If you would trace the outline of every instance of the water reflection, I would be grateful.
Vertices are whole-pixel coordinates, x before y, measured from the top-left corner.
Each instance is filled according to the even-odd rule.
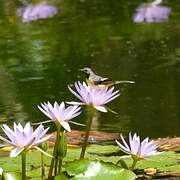
[[[168,0],[166,2],[169,6],[173,8],[173,15],[167,23],[160,23],[148,25],[138,25],[132,22],[132,15],[140,0],[129,1],[125,0],[117,1],[102,0],[94,1],[84,1],[84,2],[68,0],[64,1],[59,5],[55,5],[63,10],[60,16],[42,21],[37,21],[34,23],[21,23],[17,18],[12,22],[7,21],[7,17],[15,16],[16,9],[21,5],[16,1],[9,0],[5,1],[0,1],[0,6],[2,10],[0,13],[0,72],[4,72],[0,78],[0,117],[5,117],[2,119],[17,121],[32,121],[36,122],[45,120],[37,108],[37,104],[43,101],[72,101],[72,96],[66,86],[78,80],[84,80],[84,76],[77,70],[86,66],[90,67],[96,72],[102,76],[117,80],[132,80],[136,82],[134,85],[127,85],[121,84],[116,87],[120,90],[122,95],[118,100],[110,104],[110,108],[119,113],[116,117],[113,113],[101,114],[98,120],[94,120],[93,129],[125,133],[132,132],[137,132],[142,136],[147,136],[154,137],[179,135],[180,131],[179,123],[180,115],[180,84],[179,56],[180,38],[180,25],[179,21],[180,15],[180,6],[177,0],[172,1]],[[85,123],[86,118],[84,114],[76,119],[79,123]],[[73,129],[82,129],[74,125]],[[21,117],[16,114],[21,112]]]
[[[144,3],[140,5],[137,9],[135,14],[133,18],[133,21],[136,23],[141,23],[145,22],[149,23],[158,22],[163,22],[168,20],[171,9],[168,7],[163,6],[159,5],[162,1],[163,0],[155,0],[154,2],[150,3]]]
[[[22,21],[22,22],[26,22],[35,21],[39,19],[46,19],[50,17],[52,17],[58,13],[58,9],[55,6],[49,5],[46,3],[39,3],[41,4],[32,5],[28,5],[24,7],[18,9],[17,11],[17,15],[21,17]]]
[[[14,121],[18,119],[19,121],[20,122],[24,122],[22,121],[27,120],[27,115],[24,111],[23,108],[24,108],[22,103],[17,99],[17,94],[15,86],[13,82],[11,81],[13,78],[8,72],[6,68],[1,65],[0,66],[0,89],[1,91],[0,96],[1,102],[0,100],[0,105],[4,107],[4,111],[0,116],[0,123],[5,123],[7,121]]]

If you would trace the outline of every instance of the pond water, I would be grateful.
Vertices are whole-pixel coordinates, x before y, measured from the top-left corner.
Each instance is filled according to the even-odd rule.
[[[143,23],[137,24],[133,22],[132,18],[135,11],[142,1],[140,0],[129,1],[125,0],[76,0],[78,1],[69,0],[58,2],[52,0],[51,4],[55,5],[59,8],[59,13],[50,19],[24,23],[16,15],[17,8],[21,7],[20,1],[12,0],[0,1],[1,12],[0,13],[0,119],[0,123],[7,123],[12,125],[13,121],[25,122],[26,121],[38,122],[48,119],[38,110],[37,105],[45,101],[55,102],[68,101],[77,99],[68,91],[67,85],[73,83],[78,80],[84,80],[85,76],[78,70],[83,67],[90,67],[101,76],[107,77],[117,80],[134,80],[135,84],[125,84],[115,87],[121,91],[121,96],[108,105],[119,114],[117,115],[110,113],[101,113],[99,119],[93,124],[93,128],[97,130],[113,132],[120,132],[126,134],[130,131],[135,132],[144,137],[146,136],[155,137],[176,136],[180,136],[180,20],[180,7],[179,0],[164,0],[163,5],[171,8],[172,12],[169,18],[168,22],[158,23]],[[84,123],[86,117],[85,112],[79,117],[75,119],[78,122]],[[83,129],[80,127],[76,126],[72,126],[73,129]]]

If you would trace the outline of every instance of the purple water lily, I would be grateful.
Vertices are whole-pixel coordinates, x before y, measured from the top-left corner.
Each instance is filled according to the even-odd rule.
[[[119,90],[115,91],[113,91],[114,89],[114,87],[108,88],[108,87],[106,88],[96,89],[91,86],[89,86],[84,82],[81,84],[79,81],[75,83],[75,87],[76,91],[75,91],[70,87],[68,87],[69,89],[81,102],[69,102],[70,104],[83,105],[91,105],[98,110],[102,112],[107,112],[107,110],[104,106],[104,105],[118,97],[120,95]]]
[[[7,125],[3,125],[2,129],[8,138],[3,138],[5,137],[0,136],[0,140],[4,141],[5,142],[14,147],[10,154],[10,157],[14,157],[18,156],[21,152],[26,151],[32,148],[35,148],[40,151],[46,154],[43,150],[36,146],[39,144],[46,141],[47,140],[51,137],[51,135],[45,136],[49,128],[44,129],[43,125],[39,125],[34,132],[33,129],[29,122],[23,127],[20,123],[18,124],[14,123],[14,130],[10,129]]]
[[[49,102],[45,103],[41,103],[41,104],[42,105],[37,107],[48,117],[52,120],[56,122],[59,122],[63,128],[67,130],[69,133],[71,130],[68,122],[71,118],[72,119],[77,116],[81,113],[80,110],[81,108],[77,106],[70,106],[66,108],[64,103],[63,101],[60,105],[56,102],[55,102],[53,107]]]
[[[148,22],[146,23],[160,22],[167,21],[169,17],[169,15],[171,11],[172,10],[168,7],[163,6],[159,5],[161,2],[161,0],[155,0],[154,2],[150,3],[144,3],[140,5],[137,9],[135,14],[133,18],[133,20],[135,23],[139,23]]]
[[[34,21],[40,19],[45,19],[53,16],[57,14],[58,13],[58,9],[55,6],[49,5],[45,3],[39,3],[41,4],[32,5],[28,5],[22,8],[19,8],[17,12],[18,16],[20,16],[22,18],[22,22],[27,22]]]
[[[140,137],[135,133],[132,137],[131,133],[129,133],[129,145],[127,144],[122,135],[120,135],[121,139],[123,143],[123,144],[116,140],[116,142],[123,152],[127,153],[128,154],[132,155],[133,158],[137,160],[140,160],[157,154],[157,151],[158,145],[154,144],[153,140],[149,141],[149,138],[144,139],[141,143],[140,141]]]

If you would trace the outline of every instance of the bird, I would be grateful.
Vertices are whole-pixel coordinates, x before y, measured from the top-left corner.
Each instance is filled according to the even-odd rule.
[[[133,81],[114,81],[108,78],[105,78],[98,75],[90,68],[89,67],[85,67],[79,70],[83,72],[87,75],[86,80],[87,84],[90,86],[101,88],[102,86],[102,88],[105,87],[109,87],[113,86],[117,84],[126,83],[136,83]]]

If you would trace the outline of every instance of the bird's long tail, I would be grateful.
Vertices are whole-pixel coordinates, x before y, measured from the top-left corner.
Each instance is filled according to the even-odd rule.
[[[130,84],[134,84],[136,82],[133,81],[123,80],[121,81],[117,81],[113,82],[114,85],[119,84],[127,84],[125,83]]]

